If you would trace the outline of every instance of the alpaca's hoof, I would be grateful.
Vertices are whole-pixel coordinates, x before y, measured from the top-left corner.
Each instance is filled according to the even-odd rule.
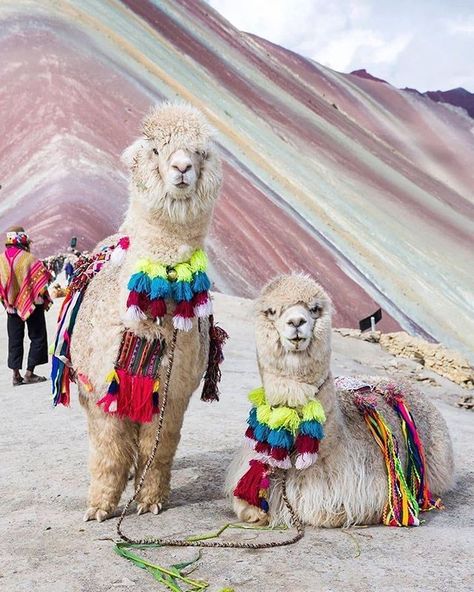
[[[139,503],[137,506],[137,514],[140,515],[150,512],[156,515],[158,515],[161,510],[162,510],[163,504],[160,502],[156,503],[149,504],[145,503]]]
[[[98,522],[102,522],[108,518],[109,514],[105,510],[95,507],[88,508],[83,517],[83,521],[86,522],[92,520],[97,520]]]
[[[269,515],[259,508],[250,505],[245,501],[235,497],[233,502],[234,506],[234,510],[237,515],[238,519],[242,522],[263,525],[267,524],[269,520]]]

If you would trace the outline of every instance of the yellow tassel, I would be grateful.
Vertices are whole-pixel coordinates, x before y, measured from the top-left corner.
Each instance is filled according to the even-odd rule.
[[[256,407],[265,404],[265,393],[263,387],[260,387],[253,390],[248,394],[248,398],[251,403]]]
[[[315,420],[322,424],[326,422],[326,417],[323,408],[321,404],[318,400],[311,400],[303,406],[303,421],[308,421]]]
[[[177,281],[192,282],[193,272],[190,263],[181,263],[174,266],[177,274]]]
[[[296,410],[288,407],[278,407],[272,409],[268,422],[265,422],[270,428],[275,429],[284,428],[294,433],[298,430],[300,423],[300,418]],[[257,412],[257,420],[258,418],[258,410]]]
[[[112,369],[107,375],[105,380],[106,384],[110,384],[111,382],[115,380],[118,384],[119,382],[119,378],[117,374],[115,369]]]
[[[257,409],[257,420],[261,423],[268,425],[268,423],[270,418],[271,410],[272,412],[271,407],[267,404],[262,404],[264,405],[260,405]]]
[[[191,257],[190,262],[191,269],[193,273],[200,272],[206,272],[208,265],[208,260],[206,255],[203,250],[199,249],[200,250],[195,251]]]
[[[135,269],[137,273],[138,272],[148,273],[151,265],[152,265],[151,261],[148,259],[142,258],[137,261]]]
[[[167,279],[167,273],[166,266],[160,263],[157,263],[151,262],[149,266],[149,274],[152,279],[158,277],[165,279]]]
[[[160,384],[160,380],[158,379],[156,379],[154,383],[153,392],[153,393],[157,393],[159,390]]]

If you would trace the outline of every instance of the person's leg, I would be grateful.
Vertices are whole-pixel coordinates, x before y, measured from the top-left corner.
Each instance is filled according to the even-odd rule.
[[[48,355],[47,334],[44,308],[38,305],[35,310],[27,320],[28,335],[31,341],[28,358],[27,369],[24,380],[28,383],[46,381],[45,377],[38,376],[33,372],[36,366],[48,363]]]
[[[16,386],[23,383],[23,379],[19,371],[22,367],[24,348],[23,346],[25,322],[16,314],[7,314],[8,349],[8,367],[13,370],[13,385]]]

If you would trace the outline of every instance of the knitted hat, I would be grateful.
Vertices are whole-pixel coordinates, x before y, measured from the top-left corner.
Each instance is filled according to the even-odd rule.
[[[31,241],[28,235],[25,231],[23,227],[19,226],[13,226],[7,230],[6,237],[6,246],[17,246],[28,247]]]

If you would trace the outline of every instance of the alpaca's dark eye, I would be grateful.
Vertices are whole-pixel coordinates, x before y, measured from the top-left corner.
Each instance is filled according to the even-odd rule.
[[[157,148],[153,148],[153,153],[156,155],[160,154],[159,153]]]
[[[315,314],[320,314],[322,310],[321,306],[317,305],[314,306],[310,308],[310,310],[311,313],[317,315]]]
[[[269,308],[265,310],[264,313],[267,317],[272,317],[276,314],[276,310],[272,308]]]
[[[207,151],[203,150],[199,150],[201,151],[196,151],[196,154],[202,158],[204,160],[206,160],[208,158],[208,154]]]

